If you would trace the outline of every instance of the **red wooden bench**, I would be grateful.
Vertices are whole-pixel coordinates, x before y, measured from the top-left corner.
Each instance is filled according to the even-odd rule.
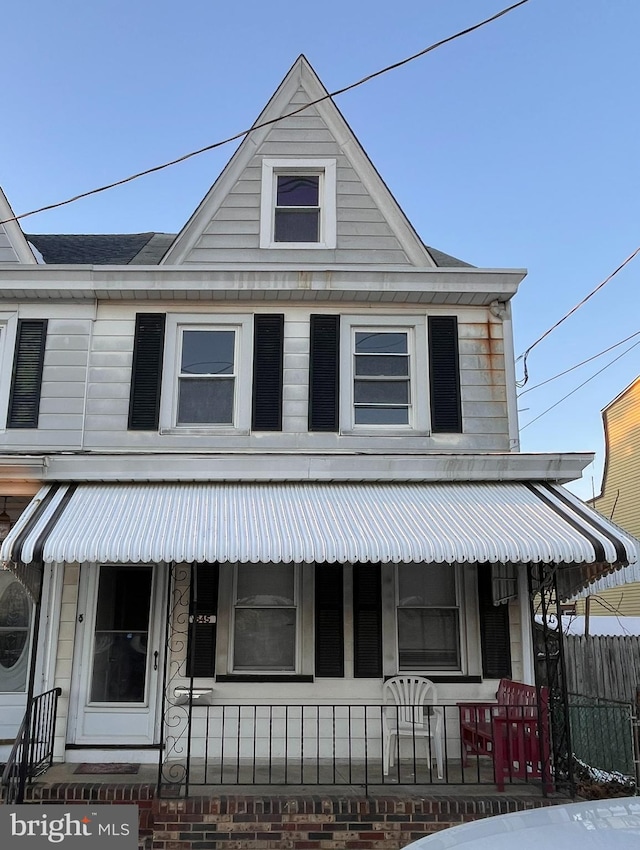
[[[548,689],[543,687],[540,692],[540,707],[536,687],[502,678],[496,696],[497,701],[492,703],[458,703],[463,766],[467,766],[469,755],[493,757],[495,778],[498,790],[504,791],[505,779],[516,779],[541,778],[546,791],[551,790],[548,697]]]

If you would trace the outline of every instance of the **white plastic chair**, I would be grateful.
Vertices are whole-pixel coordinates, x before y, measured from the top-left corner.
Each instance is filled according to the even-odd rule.
[[[386,776],[395,760],[395,751],[399,744],[399,737],[408,736],[413,739],[424,738],[427,748],[427,756],[431,765],[435,754],[438,778],[443,779],[443,708],[437,706],[437,691],[435,685],[428,679],[417,676],[397,676],[386,681],[383,686],[383,771]]]

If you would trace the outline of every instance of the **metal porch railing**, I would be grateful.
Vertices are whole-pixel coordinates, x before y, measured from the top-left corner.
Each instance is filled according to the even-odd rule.
[[[23,802],[26,783],[45,772],[52,765],[53,755],[53,746],[58,699],[61,694],[61,688],[55,688],[34,697],[28,707],[20,727],[14,744],[3,772],[1,781],[4,803],[19,803]],[[31,717],[27,729],[26,717]]]
[[[403,707],[376,705],[275,705],[199,704],[195,701],[190,705],[170,705],[165,712],[165,739],[159,773],[159,792],[188,794],[190,786],[257,785],[397,786],[402,785],[497,785],[493,752],[478,754],[463,752],[460,730],[460,705],[452,704],[429,707],[424,715],[413,708],[407,721]],[[535,706],[510,706],[511,727],[517,730],[506,748],[511,762],[502,765],[501,776],[509,787],[525,783],[542,787],[540,774],[553,781],[552,765],[538,766],[516,763],[517,754],[533,750],[518,747],[524,730],[531,728],[531,714]],[[385,757],[384,741],[387,729],[399,723],[403,732],[391,739],[391,758]],[[441,737],[441,771],[437,765],[436,725]],[[528,719],[527,723],[516,723],[517,718]]]

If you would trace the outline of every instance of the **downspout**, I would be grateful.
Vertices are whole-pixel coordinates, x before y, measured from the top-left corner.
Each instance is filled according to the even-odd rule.
[[[506,385],[509,450],[513,452],[520,452],[519,424],[518,419],[515,360],[515,355],[513,339],[513,327],[510,303],[493,302],[500,308],[495,313],[493,303],[491,307],[491,313],[503,319],[503,334],[505,381]]]

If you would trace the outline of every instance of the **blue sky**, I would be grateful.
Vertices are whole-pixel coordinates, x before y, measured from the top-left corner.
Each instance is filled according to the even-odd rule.
[[[482,267],[527,267],[529,272],[513,305],[518,355],[639,246],[638,111],[640,4],[635,0],[532,0],[503,19],[336,99],[341,110],[425,242]],[[26,0],[3,9],[3,126],[0,135],[0,182],[17,214],[179,156],[250,126],[299,53],[304,52],[329,90],[337,89],[500,10],[508,0],[326,0],[320,5],[291,0],[245,0],[244,4],[197,0],[93,0]],[[179,231],[234,150],[230,145],[158,174],[21,223],[26,233]],[[529,356],[530,387],[640,330],[639,299],[640,256]],[[640,346],[521,433],[524,451],[597,451],[596,461],[576,489],[584,498],[599,490],[603,456],[601,409],[639,374]],[[522,397],[521,426],[537,416],[628,346]]]

